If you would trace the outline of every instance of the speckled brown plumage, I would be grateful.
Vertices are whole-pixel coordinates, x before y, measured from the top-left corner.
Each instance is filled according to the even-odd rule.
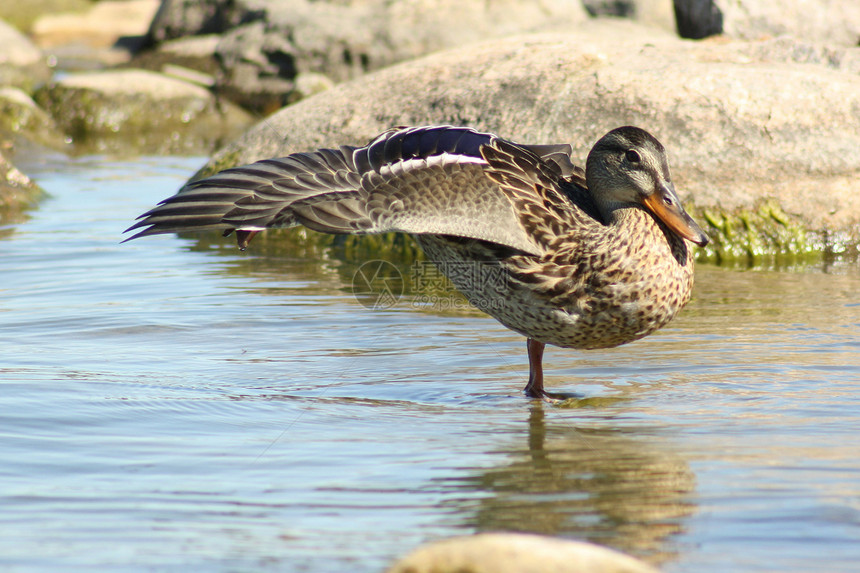
[[[390,129],[363,147],[350,147],[299,154],[232,169],[190,184],[143,216],[131,229],[143,229],[134,236],[189,230],[221,229],[227,233],[236,231],[241,247],[264,228],[299,225],[330,233],[375,233],[395,230],[412,234],[430,259],[436,262],[471,303],[529,339],[530,377],[525,393],[545,398],[541,364],[544,344],[583,349],[614,347],[646,336],[672,319],[689,300],[693,279],[692,243],[705,244],[708,239],[681,206],[671,182],[665,151],[660,143],[644,130],[628,126],[608,132],[592,149],[584,171],[571,163],[569,145],[525,146],[466,128],[433,127]],[[472,272],[450,272],[469,264]]]

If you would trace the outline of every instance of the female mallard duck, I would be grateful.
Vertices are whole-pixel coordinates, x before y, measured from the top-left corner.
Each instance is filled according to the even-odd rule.
[[[636,127],[617,127],[600,139],[588,155],[585,172],[570,162],[570,145],[523,145],[466,127],[435,126],[391,129],[362,147],[345,146],[265,160],[227,170],[189,184],[141,217],[129,230],[144,228],[131,238],[153,234],[214,229],[235,233],[242,249],[255,234],[268,228],[302,225],[319,232],[364,234],[397,231],[410,234],[469,301],[526,338],[531,373],[524,392],[529,396],[547,398],[541,368],[545,344],[584,349],[611,348],[643,337],[669,322],[689,300],[694,277],[690,243],[705,245],[709,238],[684,210],[671,182],[665,149],[652,135]],[[467,264],[471,272],[454,272]]]

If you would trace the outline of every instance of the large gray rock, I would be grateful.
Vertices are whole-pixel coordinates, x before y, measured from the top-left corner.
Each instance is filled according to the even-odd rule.
[[[589,543],[565,540],[535,535],[510,533],[485,533],[472,536],[457,537],[422,546],[393,565],[386,573],[619,573],[658,573],[656,569],[643,562],[619,552]]]
[[[771,44],[702,44],[640,34],[635,26],[604,22],[577,36],[545,35],[512,38],[440,53],[383,70],[292,105],[263,121],[218,153],[204,172],[307,149],[363,142],[389,126],[434,123],[467,125],[525,142],[570,142],[581,164],[593,143],[609,129],[626,124],[640,125],[656,135],[668,147],[677,188],[700,216],[706,213],[710,231],[716,240],[710,253],[715,256],[824,249],[858,239],[860,224],[860,193],[855,192],[860,170],[860,76],[825,65],[773,61],[789,51],[779,41]],[[854,62],[855,51],[842,51],[841,61]]]
[[[206,88],[147,70],[123,69],[119,70],[71,74],[51,83],[36,93],[35,100],[51,113],[61,128],[78,143],[100,149],[107,148],[161,153],[205,149],[225,134],[247,124],[249,118],[246,113],[225,102],[219,102]]]
[[[735,38],[754,40],[767,36],[788,35],[802,40],[825,42],[847,46],[857,46],[860,41],[860,6],[856,0],[785,0],[778,2],[770,0],[674,0],[678,29],[682,37],[697,39],[722,33]]]
[[[490,38],[532,31],[565,28],[583,22],[587,17],[581,3],[564,0],[495,0],[491,2],[464,2],[460,0],[366,0],[359,2],[296,0],[246,0],[194,3],[183,0],[165,0],[150,29],[150,36],[155,42],[185,33],[224,32],[217,50],[223,72],[219,85],[221,92],[232,99],[256,110],[269,111],[288,103],[296,86],[296,76],[302,73],[322,74],[337,82],[356,77],[370,71],[435,51]]]
[[[47,80],[50,76],[50,70],[42,53],[28,38],[4,21],[0,20],[0,86],[12,86],[21,88],[29,92],[38,84]]]

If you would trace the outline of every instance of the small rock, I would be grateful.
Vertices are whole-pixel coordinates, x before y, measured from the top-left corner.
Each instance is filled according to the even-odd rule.
[[[24,35],[8,24],[0,20],[0,86],[14,86],[19,87],[29,92],[38,84],[47,80],[50,76],[50,70],[46,63],[46,59],[41,50],[37,47]]]
[[[177,57],[200,58],[207,58],[214,57],[219,42],[221,38],[220,35],[212,34],[208,34],[210,35],[186,37],[164,42],[159,45],[159,51]]]
[[[332,80],[322,74],[310,72],[298,74],[295,79],[295,85],[294,92],[296,101],[312,96],[327,90],[333,88],[335,84]]]
[[[45,14],[33,24],[32,33],[37,44],[44,48],[74,43],[103,48],[112,46],[122,37],[138,36],[142,37],[148,32],[148,26],[159,8],[159,0],[104,0],[94,4],[89,11],[82,13]]]
[[[16,132],[28,126],[32,120],[50,122],[50,118],[40,109],[28,94],[19,88],[9,87],[0,87],[0,129]]]
[[[626,573],[658,573],[657,569],[628,555],[594,544],[535,535],[510,533],[484,533],[471,536],[458,537],[433,543],[420,547],[393,565],[386,573]]]
[[[14,136],[22,136],[35,142],[53,147],[62,147],[63,139],[54,122],[50,116],[36,104],[28,94],[18,88],[10,87],[0,87],[0,135]]]
[[[129,63],[129,67],[164,72],[166,66],[179,66],[203,74],[213,79],[220,69],[219,63],[216,59],[216,48],[222,37],[216,35],[183,38],[169,41],[159,44],[153,48],[138,52]],[[209,86],[208,81],[205,85]]]
[[[51,113],[62,129],[78,142],[104,144],[108,142],[151,150],[151,146],[163,151],[171,149],[170,142],[186,145],[203,140],[211,143],[228,131],[247,124],[250,118],[246,113],[229,104],[217,101],[208,90],[200,86],[146,70],[124,69],[108,71],[72,74],[50,84],[36,93],[36,101]],[[159,145],[169,145],[165,150]]]
[[[161,71],[164,75],[184,81],[207,88],[213,87],[215,83],[215,79],[212,75],[203,73],[189,68],[172,64],[163,64]]]
[[[248,9],[244,7],[243,2],[234,2],[222,0],[163,0],[160,7],[152,21],[148,33],[150,43],[159,43],[189,36],[198,36],[224,33],[229,29],[236,26],[246,18]]]

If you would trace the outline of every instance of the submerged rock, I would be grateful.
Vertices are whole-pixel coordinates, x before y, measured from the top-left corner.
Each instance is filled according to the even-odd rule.
[[[590,543],[565,540],[537,535],[510,533],[485,533],[477,535],[453,538],[422,546],[393,565],[386,573],[619,573],[657,573],[657,569],[643,562],[619,552]]]
[[[98,149],[113,148],[162,153],[201,146],[205,147],[248,123],[249,115],[227,102],[220,102],[206,89],[198,85],[146,70],[124,69],[68,75],[38,91],[35,100],[51,113],[62,129],[78,143],[93,146]]]
[[[271,116],[219,152],[204,172],[307,149],[362,143],[389,126],[437,123],[468,125],[527,143],[571,142],[578,163],[583,163],[592,143],[611,128],[632,123],[648,129],[667,146],[677,188],[699,217],[707,212],[715,240],[708,253],[714,257],[802,252],[832,248],[858,240],[860,225],[860,195],[855,190],[860,170],[860,76],[831,64],[797,63],[787,57],[782,43],[694,43],[643,33],[631,24],[602,22],[577,35],[536,35],[499,40],[437,54],[379,71],[302,101]],[[726,232],[765,208],[769,214],[744,232]],[[851,50],[835,51],[846,62]]]

